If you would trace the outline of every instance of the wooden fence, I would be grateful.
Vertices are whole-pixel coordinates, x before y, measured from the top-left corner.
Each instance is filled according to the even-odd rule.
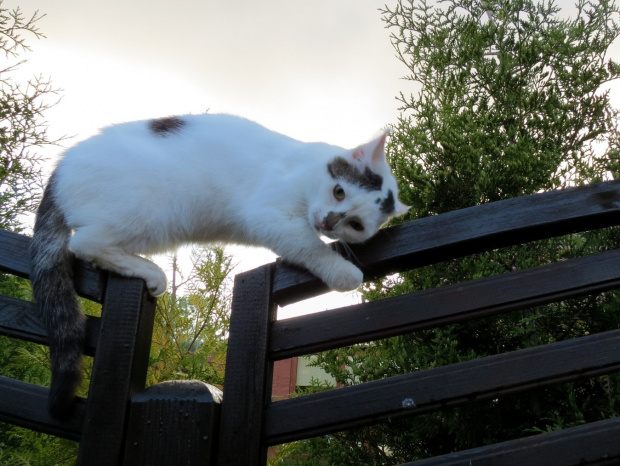
[[[326,291],[322,283],[308,273],[279,262],[236,276],[223,398],[216,388],[197,382],[164,383],[143,390],[155,303],[146,294],[142,281],[118,278],[76,262],[76,285],[81,294],[104,304],[101,319],[90,318],[87,353],[95,356],[89,394],[70,421],[61,424],[48,417],[45,407],[47,389],[0,377],[0,420],[81,441],[78,465],[143,465],[210,464],[244,466],[265,464],[268,446],[371,424],[399,416],[411,416],[527,390],[537,387],[620,371],[620,329],[277,402],[270,401],[273,361],[518,310],[620,288],[620,249],[580,258],[287,320],[276,320],[276,308]],[[497,202],[410,222],[381,232],[365,245],[353,248],[366,273],[367,280],[463,256],[565,234],[620,225],[620,182],[609,182]],[[416,462],[421,465],[535,465],[620,464],[620,417]],[[32,304],[6,297],[0,297],[0,334],[45,344],[46,338]],[[0,270],[27,278],[29,269],[26,251],[29,238],[6,232],[0,232]]]

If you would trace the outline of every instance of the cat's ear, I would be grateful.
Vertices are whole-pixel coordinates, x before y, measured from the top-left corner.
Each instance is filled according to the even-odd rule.
[[[351,155],[353,159],[362,164],[367,165],[372,165],[385,162],[385,145],[387,136],[390,130],[386,130],[382,135],[374,140],[369,142],[354,149]]]
[[[395,210],[393,216],[398,216],[403,215],[408,212],[411,207],[404,204],[398,200],[397,200],[395,204]]]

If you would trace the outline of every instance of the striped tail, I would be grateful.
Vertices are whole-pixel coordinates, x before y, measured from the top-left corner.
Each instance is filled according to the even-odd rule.
[[[52,376],[49,401],[49,414],[58,419],[67,419],[73,413],[76,390],[82,380],[82,358],[86,329],[85,325],[86,319],[79,306],[73,283],[73,255],[68,247],[71,231],[62,212],[56,204],[54,191],[55,179],[53,175],[45,191],[42,201],[38,209],[30,251],[31,259],[31,280],[34,296],[39,306],[40,315],[47,329],[49,341]]]

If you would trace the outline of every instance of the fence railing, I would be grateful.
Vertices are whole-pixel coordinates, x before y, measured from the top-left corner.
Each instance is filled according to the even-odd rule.
[[[58,436],[80,441],[79,463],[85,465],[119,464],[124,449],[125,431],[129,410],[129,401],[133,395],[144,388],[154,316],[155,300],[149,297],[142,280],[122,278],[99,271],[77,260],[75,266],[76,288],[80,295],[102,304],[102,318],[89,317],[85,354],[94,355],[94,359],[88,398],[79,400],[74,415],[66,422],[59,422],[48,415],[47,404],[48,389],[0,376],[0,420]],[[34,303],[2,296],[0,300],[0,334],[38,343],[47,343],[46,331],[38,319]],[[0,231],[0,271],[27,278],[30,270],[28,248],[30,238],[5,231]]]
[[[67,422],[59,423],[47,415],[47,388],[0,377],[0,420],[80,441],[79,465],[134,465],[181,464],[265,465],[268,446],[372,424],[397,417],[416,415],[551,384],[620,371],[620,330],[616,330],[276,402],[271,401],[273,361],[528,308],[576,297],[620,288],[620,250],[612,251],[310,315],[277,321],[277,306],[292,303],[327,291],[321,282],[308,273],[279,261],[236,276],[235,283],[223,402],[219,390],[198,382],[164,383],[144,390],[155,303],[146,293],[141,280],[120,278],[75,261],[76,287],[81,295],[102,303],[102,318],[88,318],[89,333],[85,353],[95,357],[88,397],[79,401],[75,415]],[[620,182],[609,182],[497,202],[414,221],[381,231],[366,244],[352,247],[367,280],[497,248],[583,231],[620,225]],[[543,434],[417,462],[426,464],[585,464],[620,460],[620,419],[611,419],[547,434]],[[46,335],[32,303],[0,296],[0,335],[46,344]],[[28,278],[28,238],[0,230],[0,271]]]
[[[325,288],[312,275],[283,264],[271,264],[236,278],[220,431],[219,464],[264,464],[267,446],[367,425],[401,416],[411,416],[541,386],[620,371],[620,329],[570,340],[276,402],[270,401],[272,368],[274,361],[493,315],[608,290],[620,288],[620,251],[615,250],[585,257],[324,312],[278,321],[275,307],[320,293]],[[620,182],[611,182],[541,194],[473,207],[412,222],[384,230],[363,246],[352,246],[353,254],[363,266],[367,280],[459,257],[532,241],[620,224]],[[574,464],[620,457],[620,441],[609,442],[609,431],[620,433],[620,418],[556,433],[531,437],[509,443],[424,461],[419,464],[500,464]]]

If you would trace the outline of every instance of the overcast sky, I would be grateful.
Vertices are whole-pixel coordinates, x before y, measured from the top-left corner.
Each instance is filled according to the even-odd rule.
[[[241,115],[296,138],[308,141],[320,140],[350,148],[370,139],[390,123],[395,123],[399,113],[395,96],[400,92],[413,92],[410,82],[400,79],[408,72],[396,57],[379,11],[386,0],[76,0],[4,0],[3,8],[19,6],[27,16],[37,10],[47,15],[38,25],[47,38],[39,41],[30,40],[33,51],[19,73],[25,77],[40,73],[51,78],[55,86],[62,89],[62,101],[46,114],[53,136],[70,136],[65,147],[89,136],[103,126],[120,122],[184,113],[223,112]],[[240,269],[246,270],[274,258],[269,254],[245,254]],[[351,300],[348,296],[329,297],[319,307],[332,307]],[[45,153],[54,161],[62,149],[58,148]],[[560,0],[558,4],[571,10],[574,0]]]
[[[379,11],[384,1],[371,0],[253,1],[165,0],[5,0],[5,6],[20,5],[26,14],[38,9],[47,15],[39,24],[47,39],[31,43],[34,51],[26,70],[50,75],[57,86],[63,89],[63,101],[48,115],[55,131],[81,138],[110,123],[164,115],[207,111],[240,114],[295,137],[306,140],[321,140],[349,147],[368,140],[389,123],[394,122],[398,114],[395,96],[406,84],[401,78],[406,70],[395,57]]]

